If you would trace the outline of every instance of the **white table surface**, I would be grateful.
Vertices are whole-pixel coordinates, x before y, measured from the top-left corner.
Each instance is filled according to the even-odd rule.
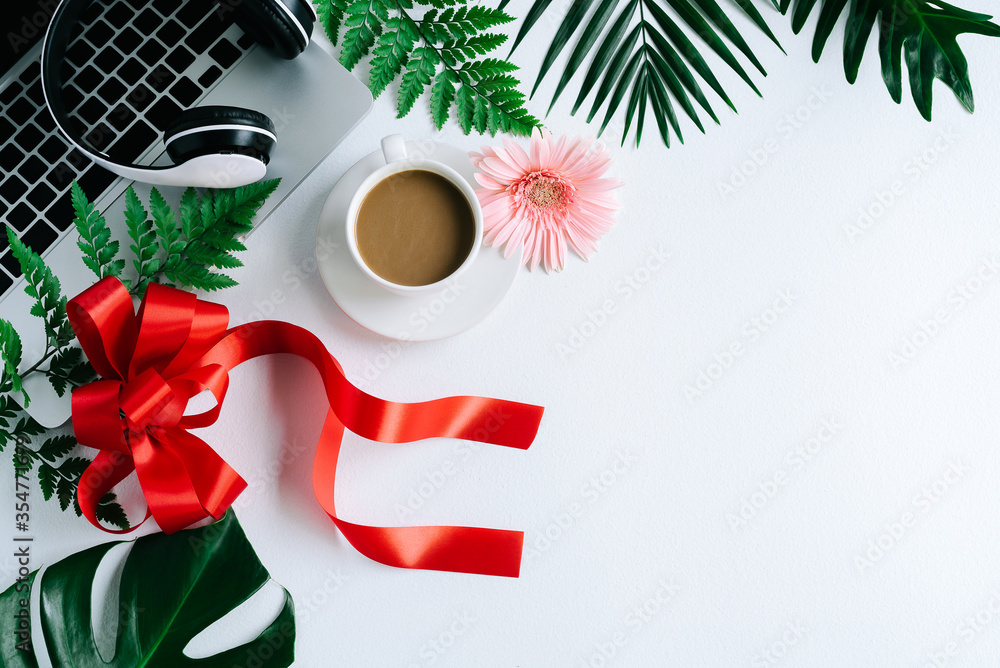
[[[874,39],[854,87],[844,81],[839,28],[819,65],[810,62],[810,35],[792,36],[788,20],[761,6],[789,56],[739,22],[769,72],[759,98],[720,65],[716,70],[741,114],[709,95],[723,123],[702,135],[682,118],[687,144],[664,149],[650,117],[642,149],[612,147],[623,209],[589,265],[572,256],[561,274],[523,271],[505,302],[479,326],[450,340],[406,345],[385,369],[370,372],[388,341],[362,329],[336,308],[314,268],[314,235],[320,208],[337,177],[389,133],[442,140],[472,151],[491,139],[463,136],[455,123],[435,132],[422,99],[410,117],[397,121],[390,93],[253,238],[236,288],[217,295],[239,323],[267,315],[317,332],[351,377],[372,394],[401,401],[474,393],[540,404],[547,409],[537,439],[526,453],[441,439],[408,446],[376,444],[349,434],[340,466],[339,509],[345,519],[378,525],[461,524],[526,530],[526,551],[520,580],[395,569],[370,561],[352,549],[325,516],[310,491],[311,457],[326,406],[318,378],[305,361],[283,356],[247,364],[236,370],[221,421],[202,434],[251,484],[234,507],[266,568],[296,599],[298,666],[450,667],[649,666],[996,666],[1000,660],[1000,345],[1000,234],[997,156],[1000,143],[1000,40],[963,37],[979,109],[970,116],[942,84],[935,84],[934,123],[922,121],[905,90],[902,107],[893,104],[881,82]],[[35,503],[35,567],[109,538],[51,503]],[[276,610],[278,590],[267,588],[215,642],[251,638]],[[514,56],[530,84],[555,26],[545,18]],[[575,83],[545,122],[556,134],[594,131],[569,114]],[[558,76],[548,79],[530,109],[543,114]],[[420,493],[428,496],[414,512],[400,512]],[[864,208],[878,214],[854,230]],[[989,12],[986,0],[961,4]],[[7,557],[3,581],[15,577]]]

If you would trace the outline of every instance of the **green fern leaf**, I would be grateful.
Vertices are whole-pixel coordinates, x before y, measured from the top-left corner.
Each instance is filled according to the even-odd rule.
[[[29,403],[29,397],[24,393],[22,377],[17,373],[22,360],[22,342],[19,335],[8,321],[0,319],[0,358],[3,381],[0,390],[6,392],[11,391],[21,393],[26,407]],[[13,414],[6,414],[6,403],[5,412],[0,414],[4,418],[3,423],[4,428],[8,425],[7,418],[12,418]]]
[[[431,91],[430,105],[432,118],[438,130],[442,129],[448,119],[450,107],[455,98],[455,76],[451,70],[445,69],[438,74]]]
[[[71,200],[74,211],[74,224],[80,238],[77,244],[83,254],[83,262],[99,279],[109,276],[120,276],[125,261],[115,259],[119,249],[119,241],[111,239],[111,232],[104,219],[94,205],[90,202],[77,182],[71,183]]]
[[[428,47],[419,47],[413,50],[411,57],[407,64],[405,72],[402,77],[398,98],[397,111],[397,117],[401,118],[410,112],[417,98],[421,95],[435,73],[436,66],[440,60],[436,51]]]

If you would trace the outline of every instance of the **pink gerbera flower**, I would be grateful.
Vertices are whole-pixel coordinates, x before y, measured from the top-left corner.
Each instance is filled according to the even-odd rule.
[[[533,270],[542,262],[546,271],[561,270],[565,264],[567,243],[585,261],[597,249],[597,240],[612,227],[618,206],[614,191],[622,184],[616,179],[603,177],[612,162],[606,150],[591,139],[561,137],[554,141],[548,132],[534,134],[530,140],[530,156],[513,141],[505,138],[503,147],[482,147],[482,153],[470,153],[473,163],[481,171],[475,176],[481,188],[476,190],[484,213],[485,244],[493,246],[505,246],[504,256],[509,257],[524,243],[523,263]]]

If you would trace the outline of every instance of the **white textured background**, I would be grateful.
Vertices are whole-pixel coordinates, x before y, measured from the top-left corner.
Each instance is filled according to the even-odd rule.
[[[901,108],[891,101],[880,78],[874,40],[853,88],[844,81],[839,28],[819,66],[809,58],[811,35],[792,36],[788,21],[760,5],[789,56],[746,25],[739,24],[769,71],[759,99],[720,64],[715,69],[741,114],[708,94],[723,123],[703,135],[682,119],[688,143],[665,150],[649,117],[643,148],[613,148],[623,207],[619,222],[588,265],[573,257],[560,275],[523,272],[505,302],[483,324],[451,340],[396,348],[348,320],[330,299],[312,263],[317,215],[333,182],[389,132],[448,141],[471,151],[484,140],[462,136],[455,124],[434,132],[423,99],[410,117],[397,121],[390,95],[252,239],[239,287],[219,295],[237,323],[267,315],[314,330],[363,388],[387,399],[410,401],[467,392],[542,404],[547,408],[537,440],[527,453],[443,440],[404,446],[373,444],[349,435],[341,466],[339,506],[344,518],[374,524],[461,524],[526,530],[526,553],[520,580],[390,569],[360,556],[340,537],[311,495],[309,472],[325,406],[318,379],[305,362],[279,357],[237,369],[222,420],[204,435],[252,485],[234,506],[264,565],[294,596],[298,612],[297,665],[402,667],[695,666],[994,666],[1000,663],[1000,410],[998,152],[1000,148],[1000,40],[963,37],[979,109],[972,116],[938,83],[932,125],[921,120],[905,89]],[[34,504],[35,567],[107,539],[84,522],[41,502]],[[556,25],[545,17],[515,56],[530,84]],[[545,123],[557,134],[593,131],[569,112],[576,82]],[[268,589],[233,640],[266,624],[277,593]],[[873,209],[895,186],[897,193],[867,228],[850,233],[862,209]],[[551,76],[530,108],[543,113],[557,77]],[[661,269],[644,268],[656,252],[670,255]],[[401,519],[400,510],[423,492],[422,506]],[[990,2],[974,0],[967,8],[990,11]],[[523,15],[529,3],[517,0],[510,11]],[[14,580],[8,557],[3,586]]]

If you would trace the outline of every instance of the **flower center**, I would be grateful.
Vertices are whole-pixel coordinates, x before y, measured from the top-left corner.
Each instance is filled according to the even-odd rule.
[[[554,210],[563,209],[573,201],[575,193],[575,189],[571,183],[559,175],[543,172],[536,172],[529,175],[522,181],[521,188],[525,198],[533,205],[539,209],[546,210]]]

